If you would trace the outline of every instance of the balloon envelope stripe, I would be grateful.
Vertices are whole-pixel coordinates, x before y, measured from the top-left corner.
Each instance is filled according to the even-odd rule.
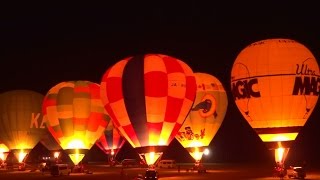
[[[194,76],[186,76],[186,84],[187,88],[186,86],[185,98],[191,100],[193,102],[195,98],[195,93],[197,88],[195,83],[194,82],[196,81]]]
[[[168,96],[167,100],[167,104],[165,113],[165,117],[164,121],[169,122],[176,122],[179,116],[183,102],[183,99],[176,98]]]
[[[106,90],[108,93],[106,95],[108,99],[108,102],[111,103],[118,101],[122,99],[123,99],[122,84],[122,78],[118,77],[108,77],[105,79],[106,83]]]
[[[177,72],[181,73],[185,73],[184,70],[180,64],[176,59],[169,56],[165,56],[162,58],[166,68],[166,70],[168,74],[173,73],[177,73]]]
[[[130,143],[133,147],[136,148],[134,147],[139,147],[141,146],[139,141],[136,135],[135,131],[131,125],[126,125],[128,126],[122,126],[123,129],[127,136],[130,137],[129,142],[131,141],[132,142]],[[131,143],[133,143],[132,145]]]
[[[153,71],[145,74],[144,78],[145,84],[145,96],[156,97],[162,97],[167,96],[168,92],[168,78],[166,73],[162,72]]]
[[[146,135],[148,131],[146,124],[147,120],[146,115],[145,92],[144,91],[145,84],[144,83],[144,56],[136,56],[130,59],[124,68],[123,73],[122,80],[124,101],[127,113],[132,125],[140,144],[148,144],[148,138]]]

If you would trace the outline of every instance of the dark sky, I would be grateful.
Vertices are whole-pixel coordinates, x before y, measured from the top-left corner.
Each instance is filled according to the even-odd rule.
[[[37,91],[44,94],[53,86],[61,81],[74,80],[87,80],[99,83],[105,70],[119,60],[128,56],[143,53],[160,53],[170,55],[178,58],[190,65],[194,72],[205,72],[216,76],[224,85],[230,100],[224,123],[211,144],[213,155],[206,160],[211,161],[244,161],[265,160],[267,152],[263,144],[243,118],[234,103],[230,91],[230,75],[233,62],[240,51],[246,46],[253,42],[269,38],[286,38],[293,39],[305,45],[312,51],[319,63],[320,55],[320,35],[319,26],[320,18],[315,5],[298,3],[287,1],[268,3],[242,3],[227,2],[218,4],[211,1],[212,4],[194,1],[180,3],[163,3],[157,2],[144,3],[119,1],[118,3],[92,4],[24,4],[1,7],[0,26],[0,41],[1,45],[0,62],[0,92],[17,89],[28,89]],[[289,154],[290,159],[306,159],[312,163],[320,162],[320,147],[318,139],[320,135],[320,113],[318,105],[298,137]],[[172,152],[176,149],[183,150],[175,140],[168,151]]]

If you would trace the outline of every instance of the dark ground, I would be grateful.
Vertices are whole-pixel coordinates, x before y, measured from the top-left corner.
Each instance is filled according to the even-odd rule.
[[[191,167],[193,164],[188,163],[184,164],[180,164],[180,174],[177,168],[173,169],[158,169],[160,180],[179,179],[183,180],[186,179],[207,179],[228,180],[235,179],[233,180],[244,179],[267,180],[280,179],[276,177],[272,177],[272,166],[265,164],[224,164],[220,163],[212,164],[205,164],[207,169],[207,173],[199,173],[196,171],[186,170]],[[124,168],[124,172],[121,176],[121,167],[109,167],[106,165],[99,163],[90,163],[85,167],[89,170],[93,172],[93,174],[77,173],[73,173],[69,176],[52,177],[47,171],[44,175],[38,170],[31,172],[31,167],[30,165],[26,171],[8,170],[0,169],[0,179],[25,179],[23,180],[32,179],[75,179],[79,180],[84,179],[89,179],[93,180],[106,179],[130,180],[134,178],[137,174],[144,174],[145,168]],[[313,180],[320,179],[320,169],[313,169],[309,168],[307,171],[307,179]],[[285,179],[289,179],[286,176]]]

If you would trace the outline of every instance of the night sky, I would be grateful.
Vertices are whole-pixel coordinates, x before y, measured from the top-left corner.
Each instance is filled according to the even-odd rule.
[[[0,41],[1,45],[0,62],[0,92],[18,89],[29,89],[45,94],[53,86],[61,81],[76,80],[87,80],[100,83],[102,76],[106,69],[118,61],[128,56],[144,53],[158,53],[170,55],[184,61],[196,72],[203,72],[211,74],[218,78],[223,84],[228,94],[229,104],[225,119],[219,131],[211,143],[212,155],[203,160],[209,162],[245,162],[270,160],[271,156],[264,145],[239,112],[233,100],[230,90],[230,74],[234,60],[243,48],[253,42],[270,38],[286,38],[293,39],[303,44],[310,49],[320,64],[320,39],[319,23],[320,17],[314,4],[296,4],[290,1],[284,1],[265,4],[261,2],[252,4],[234,3],[209,4],[197,2],[171,3],[130,3],[119,1],[119,3],[93,4],[62,4],[43,5],[25,4],[1,7],[0,26]],[[319,143],[320,131],[320,112],[319,101],[317,106],[299,135],[289,154],[288,159],[294,161],[306,160],[312,164],[320,163],[320,147]],[[186,160],[178,154],[187,154],[175,139],[170,145],[164,156],[177,158],[181,161]],[[120,156],[130,150],[130,145],[126,144],[125,149],[120,152]]]

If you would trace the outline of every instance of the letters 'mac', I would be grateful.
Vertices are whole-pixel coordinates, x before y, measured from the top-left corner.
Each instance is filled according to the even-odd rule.
[[[320,91],[320,78],[316,76],[316,71],[312,69],[306,64],[302,63],[304,64],[296,64],[296,75],[299,75],[297,76],[296,76],[293,90],[292,95],[311,95],[318,96]]]
[[[311,95],[318,96],[320,91],[320,79],[319,77],[311,76],[313,77],[307,76],[297,76],[295,79],[294,87],[293,90],[292,95]]]

